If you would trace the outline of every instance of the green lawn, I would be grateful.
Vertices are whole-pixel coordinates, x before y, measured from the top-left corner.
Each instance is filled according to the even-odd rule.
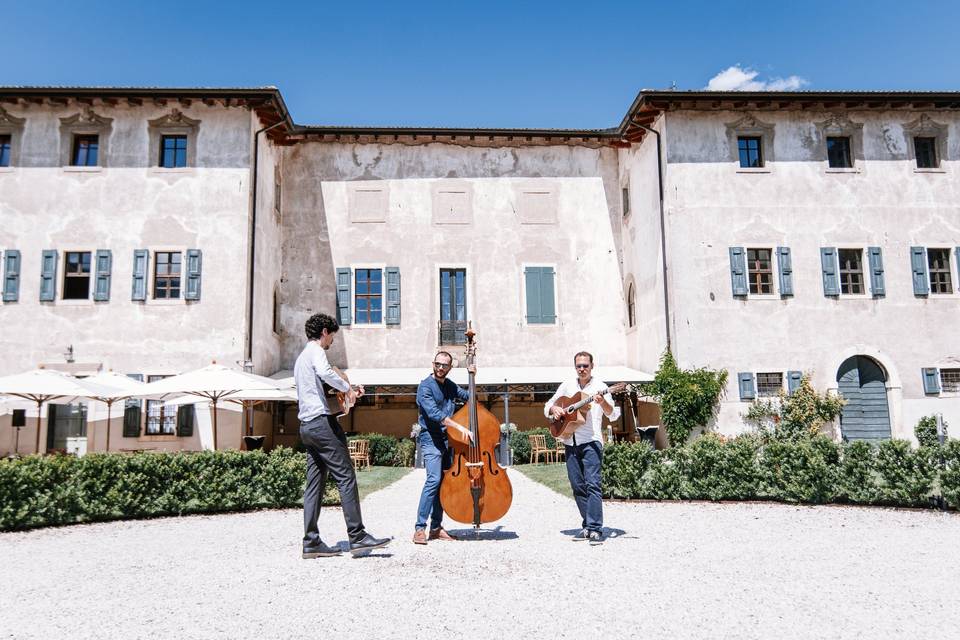
[[[572,498],[572,492],[567,475],[565,464],[533,464],[515,465],[511,467],[511,470],[519,471],[531,479],[542,484],[560,494]]]
[[[413,470],[409,467],[397,467],[373,466],[357,472],[358,486],[361,500],[369,494],[384,488],[395,482]]]

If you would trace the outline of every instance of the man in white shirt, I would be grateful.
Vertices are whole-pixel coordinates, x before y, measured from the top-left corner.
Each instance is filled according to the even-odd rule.
[[[553,396],[545,405],[544,411],[545,417],[559,419],[564,415],[564,409],[556,404],[559,398],[574,396],[582,392],[593,396],[585,422],[570,435],[561,439],[565,446],[565,456],[568,476],[582,520],[580,532],[573,537],[575,541],[589,540],[591,544],[601,544],[603,540],[602,529],[603,525],[601,479],[601,469],[603,448],[602,419],[605,415],[611,422],[620,418],[620,410],[615,405],[605,383],[592,377],[593,358],[590,353],[583,351],[575,355],[576,380],[563,382]]]
[[[329,364],[326,354],[340,326],[333,318],[325,314],[314,314],[305,322],[305,331],[308,342],[296,361],[294,371],[298,400],[301,438],[307,453],[307,474],[304,495],[304,530],[302,558],[307,559],[338,555],[340,548],[327,546],[320,538],[317,523],[328,472],[336,482],[340,494],[342,510],[347,527],[351,553],[355,554],[384,546],[389,543],[390,538],[376,538],[366,532],[362,520],[355,470],[350,459],[345,435],[338,422],[335,410],[330,407],[323,386],[323,382],[341,392],[363,394],[362,385],[353,391],[348,383]]]

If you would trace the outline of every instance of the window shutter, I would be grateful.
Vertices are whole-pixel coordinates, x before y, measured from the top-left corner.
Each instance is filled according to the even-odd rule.
[[[400,274],[399,267],[386,267],[385,273],[386,287],[386,309],[385,324],[389,325],[394,324],[399,325],[401,317],[401,307]]]
[[[339,325],[351,325],[351,292],[352,272],[352,268],[336,268],[338,320]]]
[[[937,368],[922,368],[924,391],[927,394],[936,394],[940,393],[939,372]]]
[[[873,297],[881,297],[885,296],[885,292],[884,271],[882,257],[882,251],[880,247],[868,247],[868,251],[871,279],[871,290]]]
[[[957,291],[960,292],[960,246],[955,248],[956,261],[957,281]]]
[[[541,322],[547,324],[552,324],[556,322],[555,299],[555,273],[553,267],[542,267],[540,271],[540,301]]]
[[[19,250],[7,250],[4,256],[4,279],[2,299],[5,302],[12,302],[18,300],[19,290],[20,254]]]
[[[787,371],[788,394],[792,395],[800,386],[802,378],[802,371]]]
[[[132,285],[132,295],[131,299],[134,301],[145,301],[146,299],[149,252],[146,250],[134,250]]]
[[[835,247],[821,247],[821,259],[823,280],[824,296],[839,296],[839,281],[837,271],[837,252]]]
[[[748,293],[746,271],[745,249],[742,247],[730,247],[729,250],[733,297],[745,297]]]
[[[126,404],[124,410],[123,433],[123,437],[139,437],[140,433],[140,428],[142,417],[142,409],[140,401],[136,401],[136,404]],[[126,401],[129,403],[132,401]]]
[[[55,300],[56,294],[56,279],[58,256],[57,250],[43,250],[42,255],[41,281],[39,301],[51,301]]]
[[[96,277],[94,295],[94,301],[108,301],[110,297],[111,280],[112,254],[111,250],[96,250]]]
[[[186,288],[184,298],[186,300],[199,301],[201,294],[201,277],[202,255],[201,250],[197,249],[188,249],[186,253]]]
[[[191,404],[179,406],[177,410],[177,437],[192,437],[194,428],[195,416],[195,406]]]
[[[748,400],[752,400],[756,397],[755,390],[755,378],[753,373],[749,372],[738,372],[739,392],[741,401]]]
[[[917,296],[927,296],[929,292],[926,252],[925,248],[921,246],[913,246],[911,249],[911,263],[912,269],[914,294]]]
[[[540,267],[528,267],[525,270],[526,304],[526,319],[527,323],[538,323],[542,322],[542,318],[540,306],[541,295],[540,288]]]
[[[789,296],[793,296],[792,261],[789,247],[777,247],[777,251],[779,271],[779,284],[781,297]]]

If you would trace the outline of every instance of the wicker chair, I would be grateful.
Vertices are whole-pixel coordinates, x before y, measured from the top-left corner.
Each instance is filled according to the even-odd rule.
[[[368,469],[370,466],[369,441],[365,439],[358,439],[348,441],[350,458],[356,469],[362,469],[365,465]]]
[[[531,452],[530,463],[538,462],[542,455],[544,462],[549,463],[553,461],[554,450],[547,447],[546,440],[546,436],[542,434],[528,436],[531,448]]]

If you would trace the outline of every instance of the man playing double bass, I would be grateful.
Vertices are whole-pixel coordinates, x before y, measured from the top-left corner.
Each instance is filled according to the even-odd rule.
[[[451,419],[456,409],[455,403],[457,399],[469,401],[469,392],[447,378],[452,366],[453,359],[450,353],[440,350],[433,358],[433,373],[419,384],[417,392],[420,431],[418,440],[426,472],[426,479],[419,501],[413,543],[423,545],[429,540],[457,540],[442,527],[443,510],[440,499],[440,490],[444,468],[449,466],[450,453],[446,432],[448,428],[458,429],[471,443],[473,438],[469,430]],[[431,522],[429,537],[426,531],[428,515]],[[475,374],[475,365],[471,365],[467,370]]]
[[[601,481],[601,468],[603,447],[602,430],[602,419],[604,415],[611,421],[618,420],[621,411],[615,406],[611,395],[602,381],[593,378],[593,357],[589,352],[581,351],[575,355],[576,379],[562,383],[553,396],[545,405],[544,411],[545,417],[557,419],[563,417],[564,409],[556,404],[559,398],[572,396],[581,392],[593,396],[585,422],[567,437],[560,438],[565,446],[565,455],[568,477],[581,518],[581,531],[574,536],[575,541],[589,540],[590,544],[601,544],[603,540],[602,528],[603,524]]]

